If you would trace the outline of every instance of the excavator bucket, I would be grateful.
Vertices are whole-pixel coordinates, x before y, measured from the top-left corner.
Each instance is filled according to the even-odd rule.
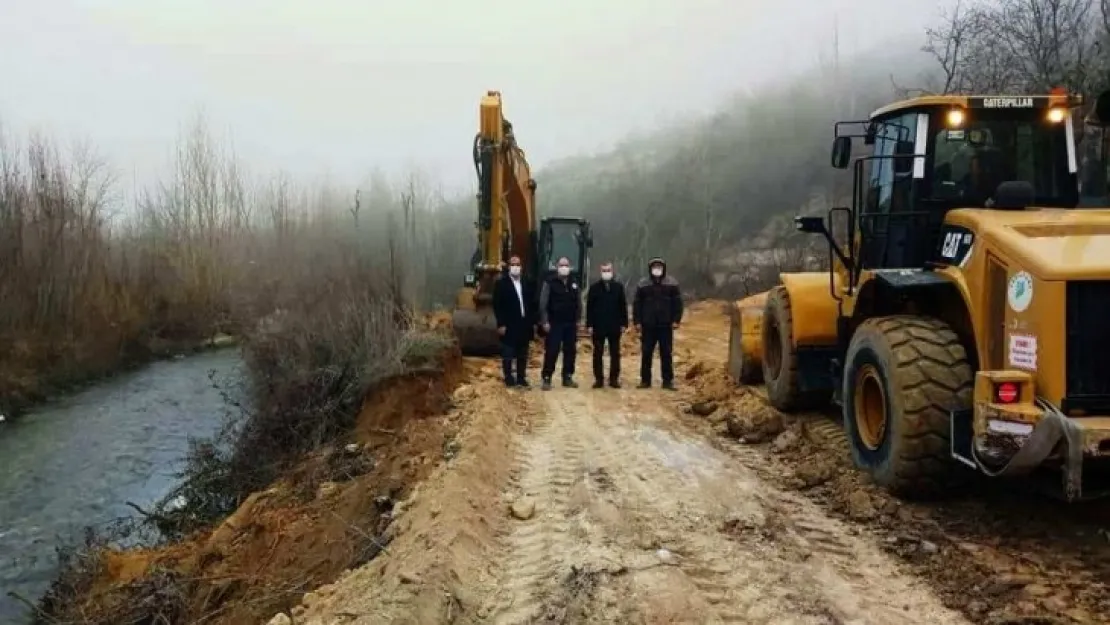
[[[489,307],[478,309],[456,309],[452,315],[452,325],[461,351],[464,356],[491,356],[500,353],[500,341],[493,312]]]
[[[496,355],[500,352],[500,339],[497,332],[496,320],[491,305],[478,305],[475,299],[475,289],[471,287],[464,287],[457,293],[455,307],[452,314],[452,326],[462,354],[466,356],[476,356],[480,357]]]
[[[769,291],[747,297],[729,304],[730,321],[729,354],[728,366],[730,376],[736,384],[758,384],[762,382],[762,326],[764,309]]]

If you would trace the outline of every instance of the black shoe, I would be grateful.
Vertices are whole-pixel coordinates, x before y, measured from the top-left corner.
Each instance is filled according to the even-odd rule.
[[[551,390],[552,386],[550,378],[543,378],[542,383],[541,389],[547,391],[547,390]]]
[[[578,384],[570,377],[563,378],[562,386],[570,388],[577,388]]]
[[[641,381],[637,387],[637,388],[642,389],[646,389],[651,388],[651,382]]]
[[[609,385],[612,388],[616,389],[620,389],[621,385],[619,381],[617,380],[610,380]]]
[[[662,383],[662,388],[665,390],[673,391],[677,390],[673,382],[674,381],[666,381]]]
[[[526,379],[522,378],[518,378],[516,381],[516,386],[523,389],[527,389],[531,388],[530,383]]]
[[[516,384],[513,379],[509,378],[504,380],[504,383],[507,388],[511,388],[515,386],[516,386]]]
[[[598,380],[593,383],[592,389],[599,389],[604,388],[604,384],[602,381]]]

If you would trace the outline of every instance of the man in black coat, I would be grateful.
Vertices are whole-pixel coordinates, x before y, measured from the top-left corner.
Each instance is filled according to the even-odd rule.
[[[521,259],[517,256],[512,256],[509,261],[508,272],[499,278],[495,284],[493,299],[493,307],[501,345],[503,373],[506,386],[526,388],[529,386],[526,376],[529,343],[534,336],[533,292],[523,281],[521,275],[522,270]],[[514,360],[516,365],[515,377],[512,368]]]
[[[640,388],[651,388],[651,368],[654,351],[657,345],[660,353],[662,388],[674,391],[673,352],[673,332],[680,324],[683,313],[683,304],[678,283],[675,279],[667,275],[665,262],[660,258],[654,258],[649,261],[649,276],[639,282],[634,298],[633,309],[633,323],[641,335],[642,347],[641,378]]]
[[[575,367],[577,332],[581,307],[579,286],[570,276],[570,263],[568,258],[562,257],[557,262],[557,274],[545,282],[540,293],[539,312],[541,325],[546,333],[545,352],[542,372],[543,390],[551,390],[551,380],[560,351],[562,355],[562,380],[563,386],[575,388],[577,384],[573,379]]]
[[[620,388],[620,344],[621,336],[628,325],[628,307],[624,286],[613,281],[613,263],[601,264],[600,280],[591,285],[587,293],[586,316],[586,325],[591,334],[593,349],[593,371],[595,380],[593,389],[604,387],[603,362],[604,345],[608,342],[610,357],[609,385],[613,388]]]

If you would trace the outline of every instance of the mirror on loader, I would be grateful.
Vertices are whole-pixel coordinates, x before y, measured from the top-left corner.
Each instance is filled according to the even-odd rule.
[[[845,169],[849,166],[852,148],[851,138],[847,136],[839,136],[834,138],[831,155],[831,161],[832,167],[839,169]]]
[[[823,234],[826,230],[823,218],[815,216],[796,216],[794,219],[796,230],[799,232],[809,234]]]

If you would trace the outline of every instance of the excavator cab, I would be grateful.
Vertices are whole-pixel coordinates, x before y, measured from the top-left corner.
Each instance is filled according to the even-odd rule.
[[[558,259],[565,256],[571,261],[571,277],[581,285],[589,276],[589,251],[593,245],[592,233],[590,223],[585,219],[570,217],[548,217],[541,219],[536,248],[534,273],[542,282],[554,274]]]
[[[538,299],[539,284],[554,272],[558,258],[565,256],[572,262],[572,274],[579,283],[589,274],[589,253],[593,240],[589,221],[575,217],[550,217],[539,219],[536,208],[537,185],[512,125],[504,116],[501,94],[497,91],[488,91],[479,105],[479,129],[472,146],[472,157],[478,184],[477,205],[478,218],[477,222],[478,246],[469,263],[469,270],[457,295],[452,317],[452,325],[462,353],[468,356],[494,355],[500,351],[500,341],[492,301],[495,285],[511,255],[520,257],[524,268],[523,279]]]

